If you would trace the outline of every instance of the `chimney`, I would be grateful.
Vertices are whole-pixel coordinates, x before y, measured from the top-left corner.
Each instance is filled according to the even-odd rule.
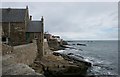
[[[30,14],[30,20],[32,20],[32,16]]]
[[[26,6],[26,9],[28,9],[28,6]]]
[[[44,19],[43,16],[42,16],[41,20],[43,23]]]
[[[12,9],[10,8],[6,9],[9,11]]]

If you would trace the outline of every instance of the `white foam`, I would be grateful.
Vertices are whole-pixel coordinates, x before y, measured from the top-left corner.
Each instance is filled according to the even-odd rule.
[[[53,52],[62,53],[66,50],[60,50],[56,51]]]

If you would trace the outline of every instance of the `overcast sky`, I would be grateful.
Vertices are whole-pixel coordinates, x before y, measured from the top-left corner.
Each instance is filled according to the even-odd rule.
[[[44,16],[45,22],[44,20],[45,26],[45,30],[54,35],[60,35],[61,37],[62,38],[66,40],[114,40],[118,39],[118,3],[112,2],[70,2],[60,2],[56,3],[50,2],[45,3],[37,2],[22,3],[17,3],[13,2],[15,3],[2,3],[2,7],[4,7],[25,8],[28,4],[29,10],[29,14],[33,16],[33,20],[40,20],[41,16]]]

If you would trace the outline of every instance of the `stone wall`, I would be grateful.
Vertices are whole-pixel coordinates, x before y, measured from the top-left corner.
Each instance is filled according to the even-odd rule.
[[[2,50],[4,51],[1,51],[5,54],[3,55],[12,55],[13,56],[12,59],[14,62],[19,63],[23,63],[28,65],[32,64],[36,57],[37,53],[37,47],[36,42],[34,39],[33,43],[23,45],[15,46],[14,46],[12,50],[13,50],[11,53],[11,48],[12,47],[3,45],[3,49]],[[5,46],[5,47],[4,48],[4,46]]]
[[[44,39],[44,55],[51,54],[52,52],[50,49],[49,45],[48,47],[48,43],[47,39]]]
[[[14,48],[14,52],[13,52],[15,55],[16,59],[15,59],[17,63],[21,63],[28,64],[26,65],[32,64],[36,57],[37,53],[37,48],[36,41],[33,41],[33,43],[24,45],[16,46]]]
[[[2,61],[2,75],[38,75],[40,77],[44,77],[42,74],[36,73],[33,69],[28,66],[29,65],[31,65],[35,59],[37,54],[37,49],[36,40],[34,40],[33,43],[23,45],[15,46],[14,45],[13,50],[11,53],[10,50],[9,48],[6,47],[11,47],[7,45],[5,45],[3,46],[7,52],[10,52],[10,53],[7,53],[2,56],[2,60],[0,60],[1,63]],[[9,50],[7,51],[7,50],[8,49]]]
[[[44,53],[43,54],[44,50],[44,46],[43,37],[43,33],[39,32],[37,33],[35,33],[35,34],[37,38],[37,44],[38,52],[37,59],[41,59],[43,57]]]

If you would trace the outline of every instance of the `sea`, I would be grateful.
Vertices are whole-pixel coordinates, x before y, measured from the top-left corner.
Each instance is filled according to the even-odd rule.
[[[89,68],[87,72],[88,75],[118,75],[118,56],[119,58],[118,53],[118,41],[116,40],[106,40],[102,41],[104,40],[100,41],[101,40],[97,41],[92,41],[94,40],[90,41],[92,40],[88,41],[89,40],[85,41],[87,40],[83,41],[68,41],[69,46],[73,48],[65,48],[67,49],[63,50],[63,53],[73,53],[74,55],[78,55],[84,57],[84,61],[85,60],[92,63],[92,67]],[[77,45],[79,44],[86,44],[84,45]]]

